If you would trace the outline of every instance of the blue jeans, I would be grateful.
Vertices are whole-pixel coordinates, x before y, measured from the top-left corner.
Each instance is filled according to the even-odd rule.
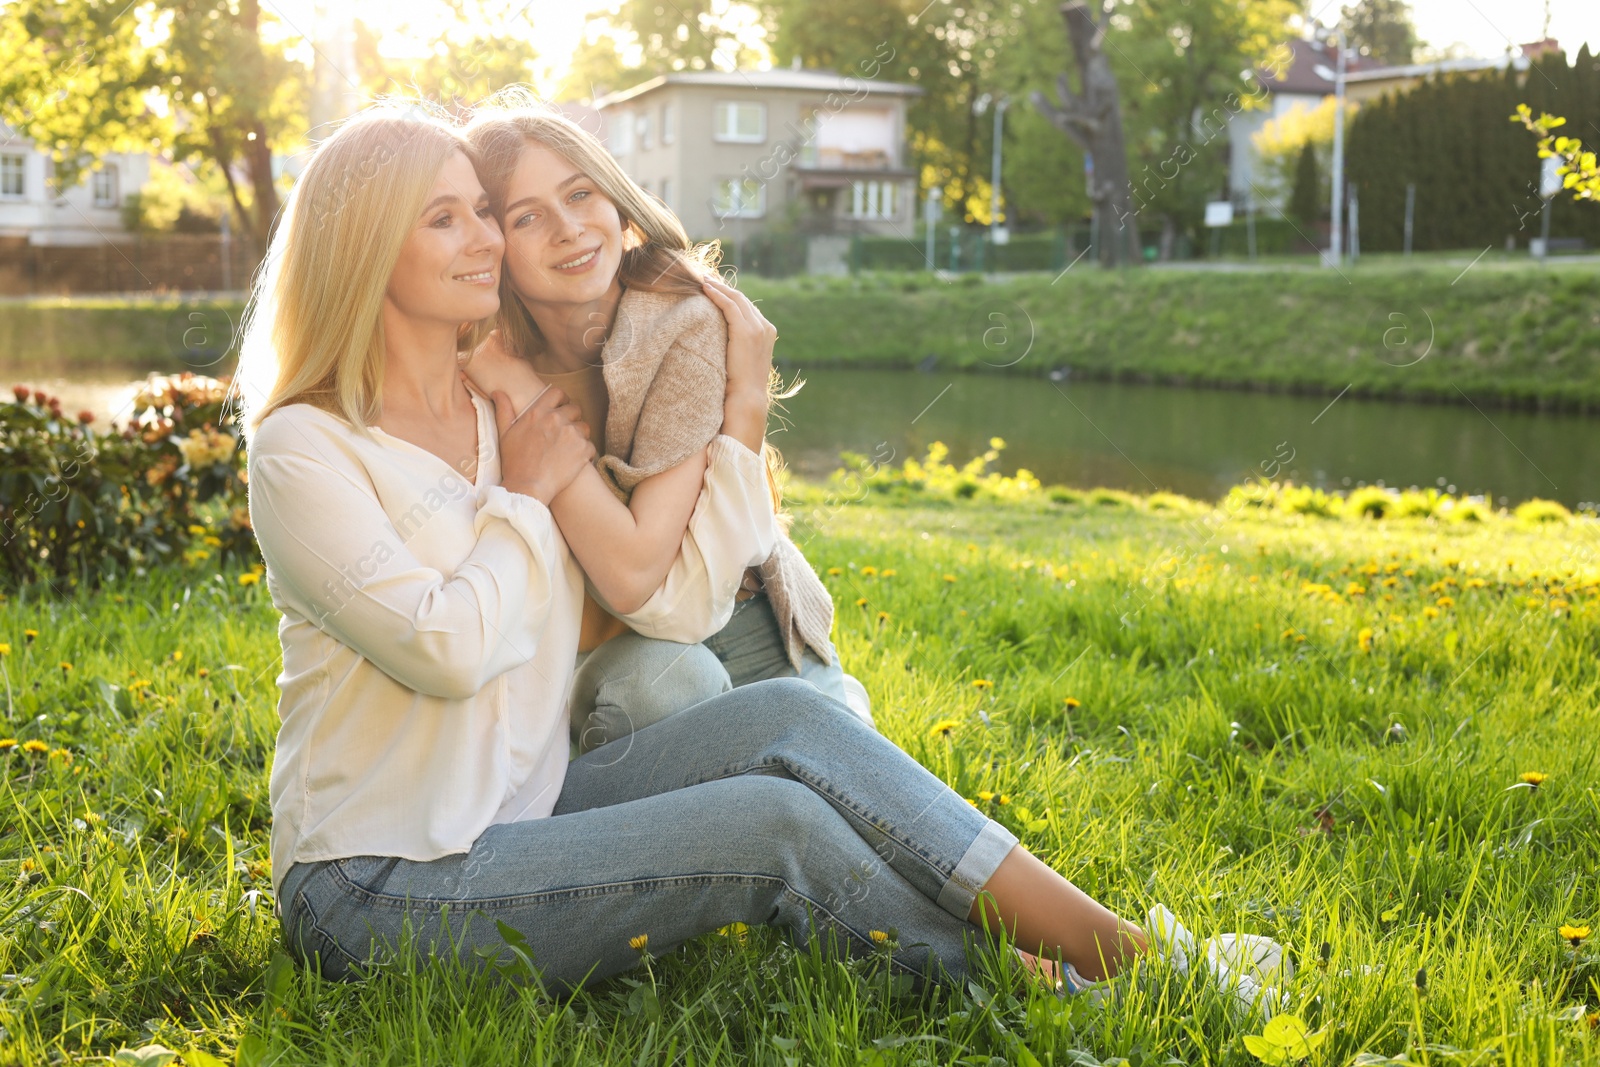
[[[760,593],[736,604],[732,617],[722,630],[701,644],[689,645],[649,638],[631,632],[616,636],[580,658],[570,699],[572,739],[579,754],[615,741],[693,705],[754,681],[798,675],[786,653],[779,627],[767,595]],[[846,702],[844,674],[836,652],[830,647],[830,662],[825,663],[808,648],[804,649],[798,676],[837,701]]]
[[[455,954],[470,967],[515,960],[497,929],[497,919],[520,931],[545,982],[566,987],[619,973],[638,962],[629,940],[643,934],[655,955],[735,921],[783,927],[802,946],[815,936],[860,954],[873,950],[872,931],[898,931],[897,970],[957,981],[966,977],[968,947],[981,941],[981,931],[967,921],[974,899],[1018,840],[840,704],[799,680],[777,679],[745,685],[573,760],[552,817],[489,826],[466,852],[429,861],[367,855],[292,865],[280,888],[284,943],[290,953],[337,979],[360,977],[364,963],[391,955],[408,925],[413,953]]]

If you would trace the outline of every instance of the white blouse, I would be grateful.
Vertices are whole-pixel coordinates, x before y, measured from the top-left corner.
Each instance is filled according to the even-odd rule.
[[[478,417],[478,469],[473,483],[433,453],[374,427],[370,443],[338,417],[309,404],[293,404],[270,413],[253,434],[248,453],[249,511],[266,564],[267,588],[281,615],[280,727],[270,779],[272,876],[275,893],[292,863],[380,854],[424,861],[467,851],[487,825],[549,816],[562,787],[569,755],[568,701],[579,634],[584,577],[544,504],[503,488],[493,406],[473,395]],[[778,534],[760,458],[736,440],[720,435],[710,444],[708,473],[679,554],[663,584],[642,608],[621,618],[644,635],[692,644],[727,624],[744,571],[770,556]]]

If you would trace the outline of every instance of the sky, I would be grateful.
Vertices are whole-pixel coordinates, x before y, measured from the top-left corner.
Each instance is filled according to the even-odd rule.
[[[1502,55],[1508,46],[1540,39],[1545,17],[1545,0],[1412,0],[1415,21],[1421,40],[1438,49],[1462,44],[1468,54],[1488,56]],[[611,6],[611,0],[533,0],[511,25],[532,37],[548,69],[540,80],[548,92],[583,34],[587,18]],[[362,19],[389,37],[384,50],[394,55],[429,46],[451,22],[448,5],[436,0],[387,0],[383,3],[342,4],[334,0],[330,8],[357,11]],[[1600,0],[1549,0],[1550,30],[1571,56],[1587,40],[1592,51],[1600,54]],[[298,33],[315,35],[318,0],[264,0],[264,7],[275,12]],[[1344,0],[1312,0],[1312,15],[1331,22]]]

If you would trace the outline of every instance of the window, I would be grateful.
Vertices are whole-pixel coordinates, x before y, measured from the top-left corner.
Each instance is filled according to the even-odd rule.
[[[609,123],[608,136],[608,147],[614,156],[628,155],[632,150],[633,117],[631,113],[622,113],[613,116]]]
[[[896,186],[892,183],[877,181],[853,182],[850,216],[854,218],[871,219],[891,219],[896,217]]]
[[[118,207],[120,201],[118,190],[119,183],[117,165],[107,163],[99,170],[94,172],[92,176],[93,205],[98,208]]]
[[[715,105],[714,128],[714,140],[728,142],[762,143],[765,139],[765,110],[762,104],[748,102],[720,102]]]
[[[661,180],[661,188],[660,197],[662,201],[669,209],[672,208],[671,183],[670,179],[665,178]]]
[[[717,182],[712,208],[715,214],[721,217],[761,217],[765,212],[765,185],[759,181],[747,179],[728,179]]]
[[[636,129],[638,147],[642,152],[651,148],[651,121],[649,112],[642,112],[638,115]]]
[[[675,140],[675,118],[673,105],[667,103],[661,107],[660,126],[660,138],[663,145],[672,144]]]
[[[6,153],[0,155],[0,195],[11,197],[21,197],[25,195],[25,171],[26,155]]]

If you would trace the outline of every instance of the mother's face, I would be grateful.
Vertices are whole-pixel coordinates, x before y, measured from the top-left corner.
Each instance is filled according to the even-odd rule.
[[[441,168],[422,214],[413,222],[386,289],[387,302],[409,317],[431,319],[454,324],[488,318],[499,310],[498,283],[505,243],[473,166],[462,152],[453,153]]]
[[[506,269],[514,291],[527,303],[584,304],[600,300],[615,286],[623,249],[623,227],[618,209],[592,179],[565,157],[536,142],[526,142],[508,185],[501,220],[507,243]]]

